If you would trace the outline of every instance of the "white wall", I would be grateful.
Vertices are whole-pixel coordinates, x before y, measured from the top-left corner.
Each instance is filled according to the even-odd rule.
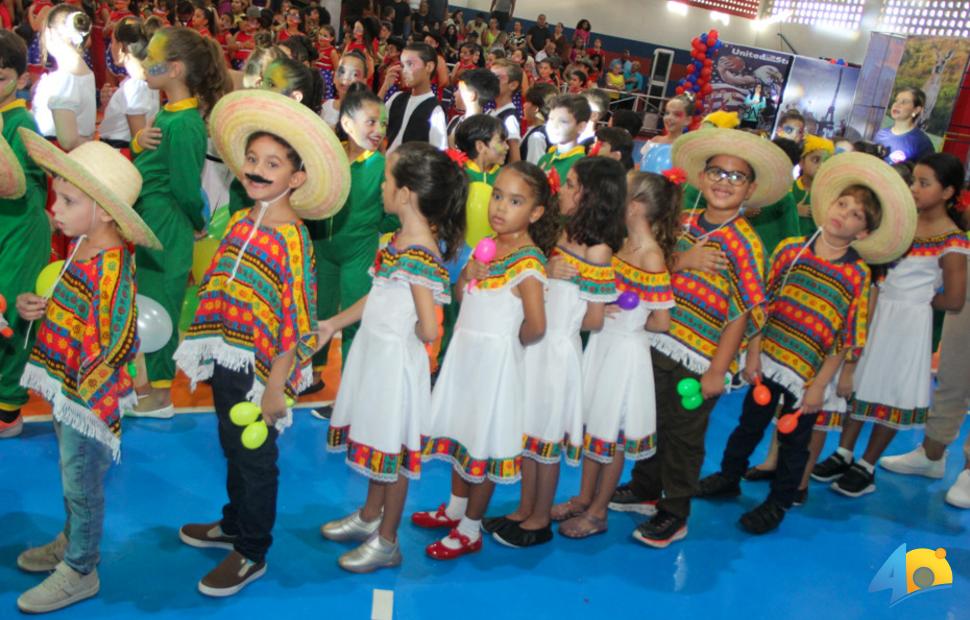
[[[594,32],[689,50],[691,38],[716,27],[722,40],[769,49],[788,51],[777,34],[784,34],[801,56],[843,58],[850,62],[862,64],[869,38],[868,31],[874,27],[879,15],[880,0],[866,0],[861,31],[851,34],[835,33],[795,24],[774,24],[759,32],[753,27],[753,21],[731,15],[729,25],[710,20],[710,11],[689,7],[686,17],[667,11],[666,0],[517,0],[516,15],[524,19],[534,20],[538,14],[545,13],[550,23],[561,21],[570,29],[582,18],[590,19]],[[451,0],[452,6],[462,6],[481,11],[488,11],[492,0]]]

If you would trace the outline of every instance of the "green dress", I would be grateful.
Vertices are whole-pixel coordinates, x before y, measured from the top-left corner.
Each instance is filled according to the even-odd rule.
[[[313,245],[316,258],[317,292],[317,317],[325,319],[354,304],[370,291],[372,281],[369,270],[375,261],[381,232],[399,227],[398,219],[386,215],[383,208],[382,185],[385,167],[385,157],[381,152],[366,151],[350,163],[351,189],[347,201],[339,212],[331,218],[306,222]],[[344,364],[359,323],[342,330],[341,353]],[[313,356],[314,369],[318,370],[326,365],[329,344]]]
[[[26,192],[23,197],[11,200],[0,199],[0,293],[6,298],[7,308],[3,315],[14,332],[10,338],[0,338],[0,411],[16,411],[28,402],[28,391],[20,386],[20,380],[32,349],[32,343],[24,344],[30,323],[20,318],[15,307],[16,296],[24,292],[33,292],[37,277],[49,260],[51,247],[51,229],[45,209],[48,191],[46,175],[27,154],[26,149],[18,133],[19,127],[25,127],[36,133],[37,127],[32,114],[26,108],[26,101],[18,99],[0,109],[3,119],[3,136],[20,162],[26,176]]]
[[[136,250],[136,277],[138,293],[159,302],[172,319],[173,326],[178,323],[192,265],[194,231],[201,231],[205,225],[203,214],[204,204],[201,187],[201,177],[207,146],[206,128],[195,97],[164,106],[155,118],[154,125],[162,131],[162,139],[157,149],[139,153],[133,162],[144,179],[141,192],[134,208],[161,241],[163,250],[153,250],[138,246]],[[172,358],[178,343],[178,333],[174,328],[171,338],[161,350],[146,355],[146,366],[148,378],[154,387],[169,387],[175,375],[175,365]]]
[[[796,214],[798,205],[805,204],[810,204],[811,198],[809,189],[804,187],[801,177],[794,182],[790,193],[796,206]],[[809,237],[814,234],[817,228],[815,224],[814,220],[811,216],[805,217],[798,215],[799,227],[799,235]]]

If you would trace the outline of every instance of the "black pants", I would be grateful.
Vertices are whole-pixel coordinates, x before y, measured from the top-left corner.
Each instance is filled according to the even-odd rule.
[[[492,11],[490,17],[498,19],[498,26],[500,31],[505,31],[508,22],[511,16],[509,12],[497,11]]]
[[[707,399],[696,410],[686,410],[681,403],[681,398],[677,391],[677,383],[685,378],[699,379],[700,375],[691,372],[685,366],[652,349],[652,358],[657,407],[657,452],[653,457],[637,462],[633,469],[632,489],[639,496],[648,499],[659,499],[658,509],[686,519],[690,512],[690,499],[697,492],[700,473],[705,454],[705,437],[710,413],[716,404],[717,399]]]
[[[730,436],[722,458],[721,473],[730,479],[739,480],[748,468],[748,459],[762,439],[778,409],[782,415],[794,412],[796,397],[780,385],[766,378],[762,382],[771,392],[771,401],[766,405],[758,405],[753,398],[753,390],[749,390],[745,398],[739,423]],[[809,455],[808,449],[816,414],[799,415],[797,428],[790,434],[778,434],[779,446],[777,467],[768,499],[776,502],[787,508],[791,506],[795,498]]]
[[[277,465],[278,454],[277,441],[278,433],[272,426],[264,444],[253,451],[242,446],[241,438],[244,428],[233,424],[229,417],[231,406],[244,401],[253,384],[254,376],[252,371],[240,372],[226,369],[216,363],[212,378],[212,389],[218,422],[219,440],[227,462],[227,491],[229,502],[223,507],[222,530],[229,535],[238,536],[234,549],[252,562],[262,562],[272,542],[272,531],[276,515],[279,471]]]

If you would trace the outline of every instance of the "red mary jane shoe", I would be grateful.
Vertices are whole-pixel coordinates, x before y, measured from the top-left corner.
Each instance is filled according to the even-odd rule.
[[[446,512],[446,504],[441,504],[435,512],[429,511],[425,511],[413,513],[411,517],[412,523],[419,527],[431,529],[442,528],[455,529],[458,525],[460,520],[453,520],[448,518]]]
[[[448,547],[443,544],[443,540],[431,544],[426,547],[426,551],[427,555],[434,559],[441,560],[446,560],[455,559],[464,555],[480,551],[482,547],[482,537],[480,536],[475,542],[471,542],[468,537],[462,534],[456,529],[452,529],[446,538],[450,538],[458,541],[461,546],[457,549],[453,549]]]

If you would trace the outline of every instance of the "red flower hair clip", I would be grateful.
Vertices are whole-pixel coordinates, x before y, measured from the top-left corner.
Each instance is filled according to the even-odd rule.
[[[662,175],[670,182],[678,186],[684,184],[687,180],[687,173],[681,168],[677,167],[673,167],[662,171]]]
[[[460,167],[464,167],[465,163],[469,161],[469,157],[462,151],[458,149],[453,148],[449,148],[445,150],[445,154]]]
[[[598,156],[602,148],[603,142],[597,140],[588,151],[588,156],[593,157]]]
[[[547,173],[547,178],[550,188],[551,195],[554,196],[558,194],[561,188],[561,183],[560,176],[558,172],[555,168],[551,168]]]
[[[967,212],[970,207],[970,190],[963,190],[959,195],[955,206],[957,211],[961,213]]]

